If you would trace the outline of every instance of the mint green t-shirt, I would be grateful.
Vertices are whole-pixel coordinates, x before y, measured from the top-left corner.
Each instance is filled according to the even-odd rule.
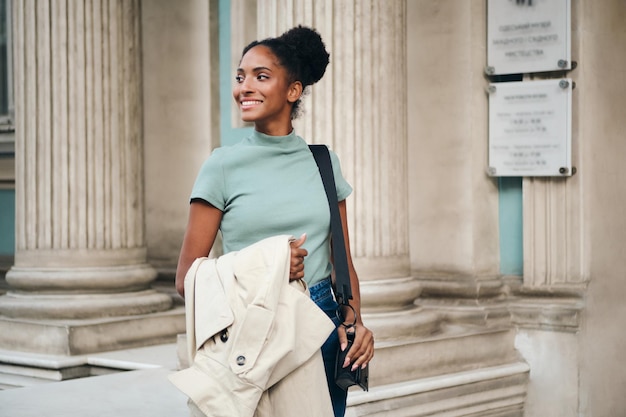
[[[200,169],[191,193],[191,199],[203,199],[224,213],[220,226],[224,253],[240,250],[262,239],[277,235],[293,235],[296,239],[306,232],[307,238],[303,246],[308,252],[305,262],[305,280],[310,287],[330,274],[332,267],[330,263],[330,215],[328,202],[318,168],[306,142],[293,132],[287,136],[270,136],[254,131],[251,136],[235,145],[215,149]],[[350,195],[352,188],[343,177],[337,155],[331,151],[331,158],[339,202]]]

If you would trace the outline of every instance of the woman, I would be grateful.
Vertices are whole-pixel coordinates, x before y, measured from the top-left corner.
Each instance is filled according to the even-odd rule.
[[[302,236],[291,245],[290,280],[302,279],[308,284],[312,298],[339,326],[322,347],[327,376],[335,417],[341,417],[345,413],[347,393],[333,383],[335,354],[340,345],[343,350],[347,345],[346,329],[335,318],[336,303],[332,297],[330,252],[330,218],[327,200],[316,164],[305,141],[295,134],[291,120],[297,116],[303,92],[323,76],[330,58],[319,34],[312,29],[298,26],[278,37],[253,42],[245,48],[235,78],[233,96],[239,107],[243,121],[254,123],[254,132],[236,146],[217,148],[202,167],[192,190],[188,223],[180,255],[176,277],[176,290],[184,296],[184,276],[195,258],[207,256],[213,245],[219,228],[222,234],[224,253],[239,250],[260,240],[275,235]],[[349,267],[353,296],[351,303],[356,313],[355,339],[343,366],[365,367],[373,357],[374,345],[372,332],[363,325],[360,313],[359,281],[350,256],[345,199],[353,190],[342,176],[338,158],[331,152]],[[345,317],[351,323],[355,317]]]

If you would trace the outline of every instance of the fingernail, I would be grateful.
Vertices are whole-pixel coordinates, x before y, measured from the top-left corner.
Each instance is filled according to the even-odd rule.
[[[351,371],[355,371],[356,370],[358,366],[356,364],[352,366]]]
[[[344,368],[348,366],[349,366],[350,362],[351,362],[349,357],[346,357],[346,358],[342,367]]]
[[[361,367],[361,369],[365,369],[367,367],[367,363],[364,363]]]
[[[347,343],[342,343],[341,346],[341,351],[344,351],[346,349],[347,345]]]

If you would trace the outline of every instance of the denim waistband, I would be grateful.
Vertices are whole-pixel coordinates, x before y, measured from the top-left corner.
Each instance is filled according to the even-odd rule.
[[[328,296],[332,296],[332,287],[331,278],[327,277],[321,281],[310,287],[309,286],[310,298],[315,302]]]

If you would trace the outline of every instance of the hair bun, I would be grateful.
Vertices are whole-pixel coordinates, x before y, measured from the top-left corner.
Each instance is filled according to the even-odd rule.
[[[329,61],[329,55],[319,33],[313,29],[300,25],[291,29],[284,33],[278,38],[292,49],[299,62],[301,71],[302,81],[305,86],[313,84],[320,80],[323,76]]]

